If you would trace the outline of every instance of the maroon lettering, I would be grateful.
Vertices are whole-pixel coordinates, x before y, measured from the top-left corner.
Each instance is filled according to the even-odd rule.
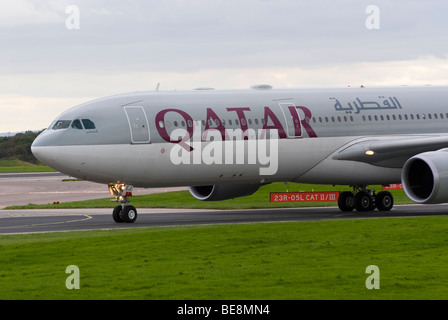
[[[161,138],[170,143],[178,143],[189,152],[195,150],[185,142],[193,138],[194,129],[192,117],[186,112],[178,109],[164,109],[155,115],[155,126]],[[308,120],[312,118],[312,113],[307,107],[301,106],[288,106],[294,125],[294,133],[296,137],[302,136],[302,126],[310,138],[315,138],[317,135],[312,128]],[[185,136],[177,140],[171,139],[167,131],[165,123],[165,117],[168,112],[173,112],[181,115],[186,125],[186,129]],[[263,132],[259,138],[263,140],[266,130],[276,129],[280,139],[286,139],[287,135],[285,129],[274,112],[270,108],[266,106],[264,110]],[[222,121],[215,112],[210,108],[206,108],[206,124],[202,139],[204,142],[207,137],[207,130],[219,130],[223,141],[228,140],[228,135]],[[244,139],[248,139],[248,124],[245,111],[251,111],[251,108],[226,108],[230,112],[236,112],[243,134]],[[303,119],[294,108],[302,111],[304,115]],[[216,126],[209,125],[210,119]]]
[[[297,109],[293,106],[289,106],[288,108],[292,118],[294,126],[294,136],[297,137],[301,137],[302,135],[301,124],[300,119],[298,115]]]
[[[206,123],[205,129],[203,134],[202,141],[206,141],[207,137],[207,134],[208,130],[214,129],[220,131],[222,139],[222,141],[228,140],[228,137],[226,133],[226,129],[219,117],[216,114],[211,108],[207,108]],[[210,127],[209,120],[211,119],[214,125],[218,124],[217,125],[216,127]]]
[[[193,151],[193,148],[184,142],[188,140],[193,136],[194,127],[193,129],[193,120],[189,114],[181,110],[177,109],[166,109],[161,111],[156,115],[155,120],[156,127],[159,134],[165,141],[172,143],[178,143],[184,148],[188,151]],[[175,112],[181,115],[184,119],[187,126],[186,133],[184,137],[178,140],[171,140],[171,138],[168,134],[166,130],[166,126],[160,124],[165,123],[165,115],[169,112]]]
[[[278,130],[278,133],[279,139],[283,139],[287,138],[286,134],[283,127],[275,114],[269,107],[265,107],[264,110],[264,118],[263,131],[267,129],[274,129]],[[274,125],[268,125],[269,120],[271,120],[273,124]]]
[[[235,111],[239,120],[241,129],[243,133],[244,140],[248,140],[248,131],[247,133],[248,128],[246,116],[245,117],[244,111],[250,111],[250,108],[227,108],[227,111]]]
[[[301,121],[301,123],[310,138],[316,138],[317,136],[317,135],[314,131],[310,125],[307,121],[308,118],[308,120],[312,118],[312,114],[310,110],[306,107],[302,106],[296,106],[296,108],[302,110],[304,114],[305,117]]]

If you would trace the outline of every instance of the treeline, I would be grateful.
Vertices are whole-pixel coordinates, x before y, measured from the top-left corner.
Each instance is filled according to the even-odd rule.
[[[3,159],[11,160],[13,159],[20,160],[36,164],[40,162],[34,157],[31,151],[31,145],[34,140],[40,132],[27,131],[24,133],[19,133],[12,137],[0,137],[0,160],[5,160]]]

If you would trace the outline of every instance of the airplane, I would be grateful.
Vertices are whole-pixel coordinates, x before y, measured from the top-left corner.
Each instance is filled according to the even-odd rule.
[[[112,217],[116,223],[134,223],[137,218],[137,209],[130,204],[133,188],[188,186],[193,197],[202,201],[217,201],[251,195],[263,185],[275,182],[283,182],[351,186],[353,191],[341,192],[337,203],[341,211],[390,211],[395,200],[390,192],[370,190],[368,185],[385,185],[401,183],[406,194],[412,201],[422,204],[448,202],[448,87],[428,86],[370,87],[274,89],[269,85],[255,85],[248,89],[224,90],[205,88],[182,91],[154,91],[120,94],[84,103],[69,109],[56,118],[33,142],[32,151],[38,160],[60,172],[78,178],[108,185],[110,193],[119,204],[113,210]]]

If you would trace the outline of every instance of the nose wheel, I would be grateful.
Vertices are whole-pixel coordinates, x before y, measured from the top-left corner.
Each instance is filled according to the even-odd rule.
[[[132,223],[136,221],[137,217],[137,212],[136,208],[130,205],[127,205],[123,207],[122,205],[119,205],[114,208],[113,213],[113,220],[117,223]]]
[[[129,197],[132,197],[133,186],[129,185],[121,184],[109,184],[109,191],[111,195],[117,197],[111,201],[121,202],[121,204],[116,206],[113,210],[112,216],[114,221],[117,223],[134,223],[137,218],[137,209],[133,206],[128,204],[130,203]]]

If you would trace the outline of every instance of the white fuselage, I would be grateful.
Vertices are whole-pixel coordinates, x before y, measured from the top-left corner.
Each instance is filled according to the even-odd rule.
[[[448,135],[448,89],[443,87],[399,88],[368,88],[269,90],[245,90],[223,91],[205,90],[181,92],[155,92],[124,94],[101,99],[72,108],[61,115],[34,142],[32,149],[38,159],[57,170],[72,176],[101,183],[123,183],[141,187],[216,185],[284,181],[323,184],[360,185],[399,183],[404,158],[393,162],[376,162],[336,159],[335,156],[355,145],[370,141],[393,140]],[[230,145],[234,153],[229,155]]]

